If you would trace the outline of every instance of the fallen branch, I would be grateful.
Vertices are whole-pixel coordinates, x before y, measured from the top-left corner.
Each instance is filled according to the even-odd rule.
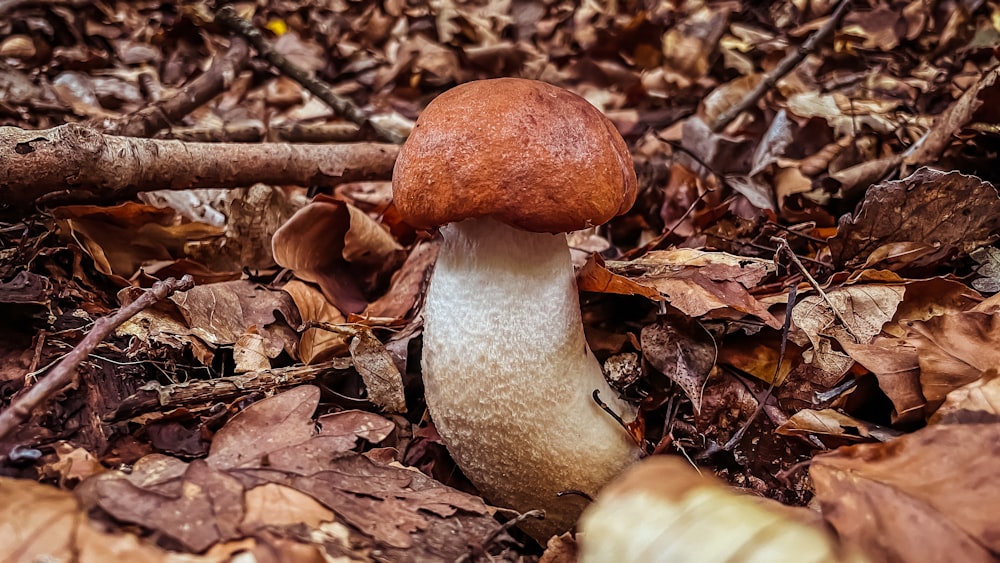
[[[764,77],[740,102],[721,114],[711,128],[712,133],[720,133],[740,114],[756,104],[766,93],[775,87],[778,81],[792,70],[828,36],[832,34],[848,11],[851,4],[850,0],[842,0],[823,26],[814,33],[801,45],[779,62],[777,66]]]
[[[158,282],[148,291],[131,303],[119,309],[116,313],[100,318],[95,321],[91,330],[46,376],[24,393],[16,397],[8,408],[0,413],[0,440],[9,435],[37,409],[53,398],[72,381],[78,367],[97,347],[106,338],[119,326],[140,312],[177,291],[184,291],[194,287],[194,282],[189,274],[178,280],[171,278]]]
[[[232,31],[246,37],[262,57],[284,74],[293,79],[336,111],[340,115],[360,127],[370,126],[380,139],[399,144],[405,141],[405,136],[372,120],[350,99],[333,92],[327,84],[291,62],[277,52],[252,23],[240,17],[230,4],[219,9],[216,15],[216,21],[224,25]]]
[[[231,400],[255,391],[268,392],[289,388],[316,381],[330,375],[345,376],[357,373],[350,358],[338,358],[328,362],[312,365],[304,365],[250,372],[234,376],[203,380],[194,380],[179,384],[163,385],[152,382],[123,400],[114,412],[104,418],[110,422],[119,421],[157,410],[163,411]]]
[[[134,137],[150,137],[160,130],[166,129],[194,110],[228,89],[248,62],[250,55],[249,46],[242,38],[234,37],[227,52],[215,58],[210,68],[171,97],[146,107],[134,113],[117,120],[94,124],[107,134]]]
[[[76,124],[69,124],[47,130],[30,131],[12,127],[0,127],[0,207],[24,208],[36,203],[97,202],[115,202],[130,198],[141,191],[247,187],[260,182],[269,184],[332,187],[346,182],[362,180],[386,180],[390,178],[398,149],[398,145],[369,143],[326,145],[185,143],[179,141],[110,136]]]

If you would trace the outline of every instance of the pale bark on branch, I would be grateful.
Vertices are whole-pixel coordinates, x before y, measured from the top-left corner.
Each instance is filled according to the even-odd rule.
[[[0,210],[24,209],[33,205],[74,202],[109,203],[123,200],[143,191],[246,187],[258,183],[328,187],[359,180],[386,180],[390,178],[398,149],[398,145],[374,143],[323,145],[196,143],[104,135],[81,125],[69,124],[46,130],[33,131],[12,127],[0,127]]]

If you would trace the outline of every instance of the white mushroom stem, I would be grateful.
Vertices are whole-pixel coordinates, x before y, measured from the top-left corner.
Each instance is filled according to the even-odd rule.
[[[560,491],[579,490],[592,495],[638,457],[638,449],[625,430],[593,401],[593,390],[598,390],[602,399],[627,421],[635,412],[610,388],[584,338],[578,294],[565,234],[528,233],[489,219],[475,219],[447,225],[442,230],[444,241],[430,284],[426,302],[423,362],[422,366],[428,406],[439,433],[461,469],[491,503],[524,511],[541,507],[548,513],[544,522],[522,526],[538,540],[571,528],[586,502],[578,496],[556,497]]]

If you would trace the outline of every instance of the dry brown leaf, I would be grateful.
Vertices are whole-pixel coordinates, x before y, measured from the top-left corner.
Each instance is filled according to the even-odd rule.
[[[388,350],[370,331],[364,328],[359,328],[350,344],[350,351],[355,367],[364,381],[368,394],[368,399],[377,406],[390,412],[404,413],[407,411],[401,374]]]
[[[135,535],[103,531],[98,523],[90,521],[72,493],[30,481],[0,477],[0,496],[4,501],[0,506],[0,561],[8,562],[25,561],[74,561],[82,563],[99,563],[113,561],[126,561],[138,563],[204,563],[228,561],[231,554],[221,553],[202,556],[169,552],[143,542]]]
[[[798,332],[793,332],[791,337],[801,344],[805,344],[802,335],[817,350],[821,339],[831,337],[835,338],[840,342],[867,343],[882,330],[883,326],[892,319],[899,304],[903,300],[905,289],[903,285],[869,284],[858,284],[825,291],[826,298],[815,294],[805,297],[796,304],[792,312],[792,321]],[[840,318],[846,323],[846,327],[840,324]],[[834,313],[834,309],[840,316],[839,320]]]
[[[318,421],[321,428],[318,436],[331,437],[343,437],[347,442],[344,452],[352,448],[359,437],[373,444],[377,444],[389,436],[395,429],[395,424],[391,421],[376,414],[358,410],[350,410],[321,416]]]
[[[435,263],[440,246],[440,240],[436,239],[431,241],[423,241],[414,246],[406,260],[397,272],[393,275],[390,287],[386,294],[370,304],[362,316],[368,317],[400,320],[404,319],[412,312],[423,295],[429,276],[429,272]]]
[[[539,563],[577,563],[579,556],[579,551],[578,544],[575,538],[571,533],[568,532],[559,536],[552,536],[546,544],[544,552],[539,559]]]
[[[971,309],[982,301],[982,296],[965,284],[953,279],[939,278],[910,281],[905,283],[905,298],[898,306],[892,322],[883,326],[883,332],[898,337],[904,337],[908,331],[906,321],[925,320],[948,313],[962,312]]]
[[[81,447],[75,447],[67,442],[60,442],[55,447],[56,461],[42,468],[42,474],[51,479],[58,479],[61,486],[74,485],[87,478],[105,471],[105,469],[91,453]]]
[[[850,357],[875,375],[882,390],[893,403],[893,423],[912,423],[923,419],[926,401],[923,395],[920,379],[920,368],[916,349],[905,339],[879,336],[867,344],[858,344],[842,341],[842,346]]]
[[[335,521],[334,514],[311,497],[295,489],[275,483],[268,483],[248,490],[245,495],[246,511],[239,529],[247,535],[268,527],[302,524],[318,529],[323,523]]]
[[[690,249],[677,249],[668,251],[652,251],[636,259],[625,262],[607,262],[607,269],[613,274],[624,277],[632,283],[654,289],[668,298],[670,304],[689,316],[700,317],[712,312],[719,315],[739,313],[752,315],[760,319],[773,328],[781,327],[781,323],[768,312],[766,307],[748,292],[775,269],[771,261],[754,258],[742,257],[720,252],[707,252]]]
[[[175,213],[171,210],[158,209],[151,206],[130,202],[111,207],[103,207],[82,205],[61,207],[53,211],[53,215],[59,220],[60,230],[63,235],[76,240],[93,259],[98,270],[105,274],[130,278],[146,262],[186,257],[186,246],[196,241],[206,241],[222,235],[222,228],[200,223],[174,223]]]
[[[980,378],[984,372],[1000,365],[1000,315],[975,312],[944,314],[924,321],[913,321],[908,324],[910,331],[907,337],[908,342],[916,349],[920,366],[920,379],[924,395],[928,402],[929,413],[938,407],[948,393]]]
[[[370,441],[382,440],[396,428],[393,423],[369,412],[351,411],[322,417],[320,432],[310,417],[319,400],[318,388],[302,386],[250,406],[217,432],[209,458],[188,463],[157,454],[140,459],[131,473],[109,472],[87,480],[77,490],[88,506],[99,507],[118,520],[135,523],[190,550],[201,551],[212,547],[211,554],[249,534],[270,546],[300,554],[303,545],[277,541],[267,535],[288,528],[294,541],[313,541],[328,554],[350,555],[352,559],[367,559],[366,550],[379,549],[384,560],[452,560],[462,556],[473,542],[487,536],[500,528],[481,499],[450,489],[414,470],[384,465],[350,451],[360,437]],[[281,509],[267,508],[277,501]],[[316,526],[304,531],[302,525]]]
[[[988,422],[993,423],[1000,422],[1000,371],[995,368],[989,370],[978,380],[950,392],[942,405],[929,420],[929,424],[957,424],[980,423]]]
[[[194,287],[188,291],[175,294],[170,298],[184,317],[189,328],[189,332],[213,346],[234,344],[254,326],[263,338],[267,357],[275,358],[284,350],[293,355],[299,341],[293,327],[298,325],[298,315],[288,295],[280,291],[266,289],[248,280],[241,280]]]
[[[996,487],[996,477],[1000,472],[1000,424],[934,425],[883,444],[864,444],[847,447],[814,458],[809,470],[824,515],[842,537],[860,544],[874,560],[908,562],[943,561],[994,562],[1000,553],[1000,522],[996,520],[995,508],[1000,505],[1000,487]]]
[[[643,358],[664,375],[679,385],[692,402],[696,413],[700,411],[704,389],[715,363],[717,352],[717,346],[711,334],[695,321],[681,315],[676,314],[659,318],[657,322],[643,327],[640,334]]]
[[[985,104],[984,98],[989,99],[991,94],[995,94],[995,86],[997,79],[1000,75],[1000,67],[988,71],[954,103],[944,112],[936,117],[934,124],[920,141],[905,157],[904,161],[908,164],[916,166],[925,165],[936,161],[945,149],[953,140],[954,134],[971,121],[976,112]]]
[[[966,254],[976,248],[995,241],[1000,230],[1000,199],[994,186],[973,176],[922,168],[905,179],[878,184],[867,191],[863,202],[856,213],[841,218],[837,235],[829,241],[832,257],[837,264],[853,267],[870,262],[869,257],[883,246],[901,243],[916,243],[922,247],[933,246],[935,251],[903,259],[893,266],[927,266],[937,264],[958,254]]]
[[[238,338],[233,347],[234,373],[238,374],[265,370],[271,367],[263,337],[256,331],[256,327],[252,327],[248,332]]]
[[[898,10],[891,8],[887,5],[879,5],[871,10],[852,10],[845,16],[840,33],[861,38],[860,47],[866,49],[879,49],[883,51],[892,51],[898,44],[906,32],[906,23]]]
[[[794,364],[801,361],[801,350],[792,342],[788,343],[785,357],[781,359],[780,370],[778,365],[781,343],[775,334],[760,334],[743,338],[728,336],[724,346],[719,348],[718,355],[719,363],[734,367],[767,383],[775,382],[776,386],[783,383],[791,371]]]
[[[317,196],[313,202],[301,209],[276,232],[272,240],[272,251],[276,262],[283,267],[292,269],[300,279],[317,284],[327,298],[340,310],[346,313],[360,313],[368,303],[363,291],[380,273],[394,270],[404,256],[402,250],[385,228],[349,204],[324,196]]]
[[[158,531],[193,552],[201,552],[222,541],[238,539],[240,535],[238,527],[244,516],[243,487],[240,481],[222,471],[212,468],[204,460],[196,460],[187,466],[183,476],[170,482],[156,492],[141,488],[113,473],[106,473],[93,480],[81,492],[88,504],[94,504],[118,520],[134,523]]]
[[[320,389],[313,386],[300,386],[250,406],[236,416],[215,434],[206,462],[213,467],[220,469],[229,469],[243,467],[257,467],[268,454],[281,448],[307,441],[314,435],[314,425],[311,418],[319,403]]]
[[[577,274],[577,282],[579,290],[584,292],[605,293],[625,295],[639,295],[657,301],[664,299],[654,288],[639,284],[623,276],[611,273],[605,266],[603,259],[599,255],[593,254],[591,256]]]
[[[776,430],[780,434],[792,436],[797,435],[809,435],[814,434],[846,438],[852,440],[872,440],[887,441],[900,435],[900,432],[860,420],[832,409],[815,410],[805,409],[794,414]]]
[[[316,289],[312,286],[298,280],[292,280],[283,286],[282,290],[289,294],[294,302],[303,323],[322,322],[332,325],[339,325],[347,322],[343,314]],[[309,328],[301,333],[298,345],[298,356],[305,364],[317,364],[348,353],[349,336],[320,328]]]

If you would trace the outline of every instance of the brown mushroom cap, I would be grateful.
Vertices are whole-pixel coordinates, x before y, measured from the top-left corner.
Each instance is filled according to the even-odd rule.
[[[565,232],[602,224],[631,207],[635,200],[637,181],[630,152],[620,134],[603,114],[580,96],[543,82],[511,77],[466,83],[441,94],[426,107],[397,158],[393,175],[393,198],[404,219],[415,227],[428,228],[471,218],[490,217],[521,229],[537,232]]]

